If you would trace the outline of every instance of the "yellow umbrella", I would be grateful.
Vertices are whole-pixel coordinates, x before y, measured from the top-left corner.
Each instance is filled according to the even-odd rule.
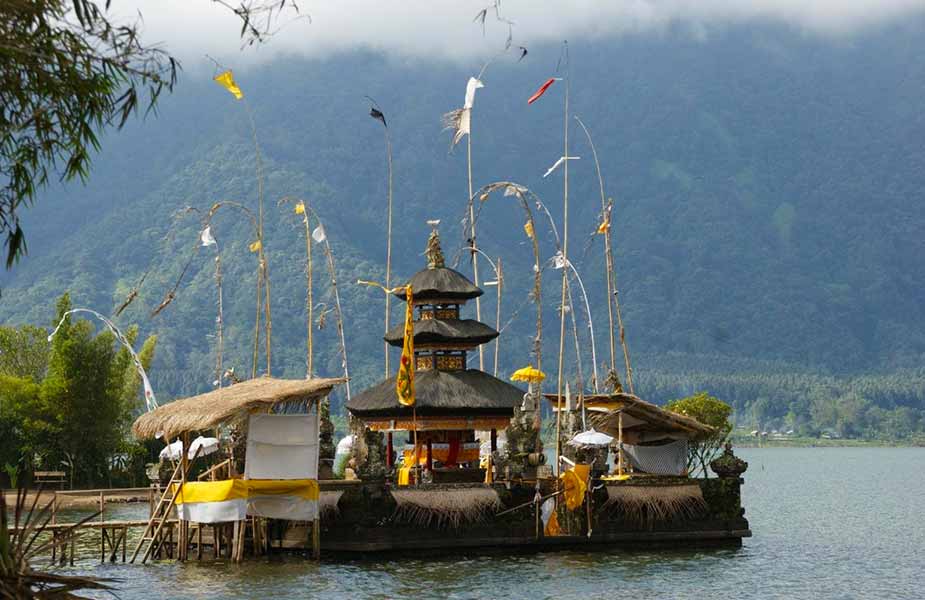
[[[538,383],[544,380],[546,376],[543,372],[532,367],[532,365],[528,365],[528,366],[515,371],[511,377],[511,381],[518,381],[530,383]]]

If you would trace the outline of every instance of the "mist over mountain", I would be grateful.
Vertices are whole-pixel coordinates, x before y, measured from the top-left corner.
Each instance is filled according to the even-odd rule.
[[[713,29],[706,37],[678,31],[571,42],[571,110],[592,130],[608,196],[615,198],[614,236],[620,295],[640,393],[659,399],[705,387],[720,388],[742,414],[763,398],[767,405],[756,418],[783,421],[809,387],[774,377],[806,377],[812,388],[836,389],[830,378],[866,382],[868,404],[884,411],[908,410],[913,430],[921,421],[924,393],[918,384],[884,397],[874,390],[895,384],[870,378],[896,376],[921,383],[925,340],[925,207],[919,197],[925,185],[923,96],[925,91],[925,18],[834,39],[806,36],[782,26],[750,24]],[[465,146],[449,151],[449,133],[441,131],[441,114],[462,105],[466,82],[481,66],[356,51],[315,58],[288,54],[235,71],[257,125],[265,178],[266,242],[272,286],[274,375],[304,376],[305,314],[304,237],[290,205],[276,206],[285,195],[303,198],[320,213],[335,253],[354,392],[382,377],[383,295],[353,282],[384,279],[386,172],[382,126],[368,116],[367,95],[374,97],[387,116],[395,150],[394,274],[400,280],[423,268],[428,219],[438,219],[445,252],[452,263],[465,241],[460,227],[467,201]],[[214,378],[216,296],[212,247],[197,253],[172,305],[150,317],[190,257],[200,227],[194,216],[181,220],[164,241],[177,209],[232,199],[256,208],[255,155],[245,107],[194,68],[156,114],[105,137],[88,184],[51,188],[23,218],[30,255],[1,278],[0,320],[50,324],[55,297],[70,290],[74,304],[111,313],[152,264],[138,298],[119,319],[160,337],[152,379],[163,398],[205,390]],[[539,102],[527,107],[526,99],[557,67],[559,44],[536,45],[521,63],[511,54],[486,69],[471,120],[474,185],[513,180],[537,192],[562,228],[562,171],[541,177],[563,152],[563,83],[556,83]],[[529,303],[532,258],[517,205],[498,193],[483,203],[478,242],[485,253],[503,260],[505,277],[501,372],[529,363],[534,309]],[[609,362],[602,243],[596,231],[601,205],[591,153],[580,127],[570,120],[570,153],[582,157],[570,164],[570,255],[588,290],[595,326],[598,363]],[[228,211],[213,224],[225,271],[226,364],[249,374],[254,317],[255,256],[246,250],[254,235],[248,222]],[[544,270],[544,366],[551,373],[558,344],[557,290],[560,272]],[[332,313],[316,338],[318,374],[335,375],[341,370]],[[329,282],[316,247],[315,285],[320,301],[332,306]],[[591,368],[590,341],[581,302],[576,298],[586,380]],[[494,324],[494,289],[485,288],[482,320]],[[543,259],[553,256],[552,233],[540,220]],[[459,270],[471,275],[468,256],[460,256]],[[750,377],[769,378],[758,388]]]

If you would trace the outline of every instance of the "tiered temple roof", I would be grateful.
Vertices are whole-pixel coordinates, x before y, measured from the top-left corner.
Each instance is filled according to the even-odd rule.
[[[418,430],[489,429],[507,427],[515,405],[523,400],[523,390],[477,369],[467,369],[466,352],[494,339],[499,335],[495,329],[476,320],[459,318],[460,305],[484,292],[460,273],[445,266],[438,235],[434,231],[428,241],[428,267],[414,275],[409,281],[417,314],[414,324],[416,412]],[[371,428],[383,430],[410,429],[413,410],[398,403],[394,375],[353,397],[347,408]],[[404,326],[400,324],[388,332],[384,339],[397,348],[403,345]],[[405,301],[406,296],[403,290],[397,296]]]

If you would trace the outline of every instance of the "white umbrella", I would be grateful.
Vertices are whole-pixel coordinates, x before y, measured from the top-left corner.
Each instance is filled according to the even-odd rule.
[[[200,457],[216,452],[219,448],[219,442],[217,438],[212,437],[206,438],[201,436],[193,440],[188,451],[188,458],[193,459],[196,455],[198,451]],[[179,460],[182,450],[182,441],[178,440],[165,447],[160,453],[160,459]]]
[[[574,446],[604,446],[608,445],[614,441],[613,437],[604,433],[598,432],[591,428],[590,430],[577,434],[567,443]]]

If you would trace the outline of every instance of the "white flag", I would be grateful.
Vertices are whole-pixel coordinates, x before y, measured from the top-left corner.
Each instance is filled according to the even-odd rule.
[[[326,233],[322,225],[320,225],[314,229],[311,235],[313,240],[317,243],[320,243],[326,240]]]
[[[476,90],[485,86],[480,80],[473,77],[470,77],[467,84],[464,106],[463,108],[468,109],[472,108],[474,102],[474,98]]]
[[[217,243],[211,232],[211,227],[207,226],[200,234],[201,245],[204,247],[215,245]]]
[[[547,170],[543,176],[545,178],[552,173],[562,164],[567,160],[576,160],[581,158],[573,155],[568,157],[562,156]]]

